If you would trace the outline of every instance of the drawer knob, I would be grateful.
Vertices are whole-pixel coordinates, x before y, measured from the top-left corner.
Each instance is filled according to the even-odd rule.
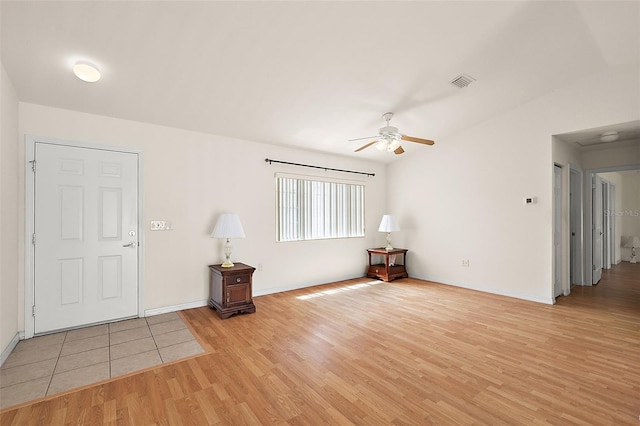
[[[241,281],[241,278],[237,278],[236,281],[238,283],[242,282]]]
[[[377,273],[379,273],[379,270],[377,269],[374,271]]]

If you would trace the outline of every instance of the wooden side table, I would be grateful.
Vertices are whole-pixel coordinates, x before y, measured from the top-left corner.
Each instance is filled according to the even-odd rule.
[[[210,273],[210,299],[208,303],[209,307],[216,310],[221,318],[225,319],[237,313],[253,313],[257,311],[252,300],[252,275],[256,268],[240,263],[235,263],[233,267],[229,268],[223,268],[220,264],[214,265],[209,265]]]
[[[404,278],[408,277],[406,269],[406,255],[408,250],[396,248],[392,250],[387,250],[384,248],[375,248],[371,249],[367,249],[369,260],[369,266],[367,274],[367,277],[372,278],[377,278],[387,282],[391,281],[398,278]],[[384,264],[372,264],[372,255],[384,256]],[[394,262],[390,261],[390,257],[395,258]],[[398,258],[402,256],[402,260]]]

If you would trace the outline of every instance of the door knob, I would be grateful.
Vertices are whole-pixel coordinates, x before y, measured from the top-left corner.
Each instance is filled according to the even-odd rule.
[[[136,242],[130,242],[129,244],[123,245],[123,247],[127,247],[132,248],[136,247],[138,243]]]

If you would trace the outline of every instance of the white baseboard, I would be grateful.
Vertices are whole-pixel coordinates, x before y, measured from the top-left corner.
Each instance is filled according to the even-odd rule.
[[[196,308],[200,307],[207,306],[208,302],[207,299],[203,301],[196,301],[183,304],[169,306],[158,308],[151,309],[143,311],[146,317],[163,314],[183,310]]]
[[[4,349],[0,355],[0,365],[1,367],[12,352],[18,343],[23,337],[24,336],[22,333],[18,332],[9,343],[5,349]]]
[[[414,278],[433,282],[477,291],[524,300],[551,305],[555,304],[555,298],[544,298],[536,296],[531,295],[512,292],[506,292],[501,290],[493,289],[486,289],[474,287],[464,284],[447,282],[432,280],[425,278],[410,276]]]
[[[344,278],[333,281],[318,283],[311,283],[299,285],[299,284],[281,287],[274,288],[260,289],[259,290],[253,289],[253,297],[262,296],[270,294],[278,293],[295,290],[311,287],[318,286],[335,283],[337,282],[360,278],[364,278],[364,276],[358,276],[356,277]]]

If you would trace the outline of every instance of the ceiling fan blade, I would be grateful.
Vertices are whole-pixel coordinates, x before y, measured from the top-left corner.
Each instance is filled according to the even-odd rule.
[[[413,137],[405,135],[402,135],[401,138],[402,140],[419,143],[429,145],[434,145],[435,141],[419,138]]]
[[[403,153],[405,152],[403,148],[400,145],[395,151],[394,149],[394,153],[398,155]]]
[[[376,135],[377,136],[365,137],[353,139],[349,139],[348,141],[354,141],[368,139],[376,138],[378,136]]]
[[[358,152],[378,142],[379,141],[375,140],[355,150],[354,152]]]

